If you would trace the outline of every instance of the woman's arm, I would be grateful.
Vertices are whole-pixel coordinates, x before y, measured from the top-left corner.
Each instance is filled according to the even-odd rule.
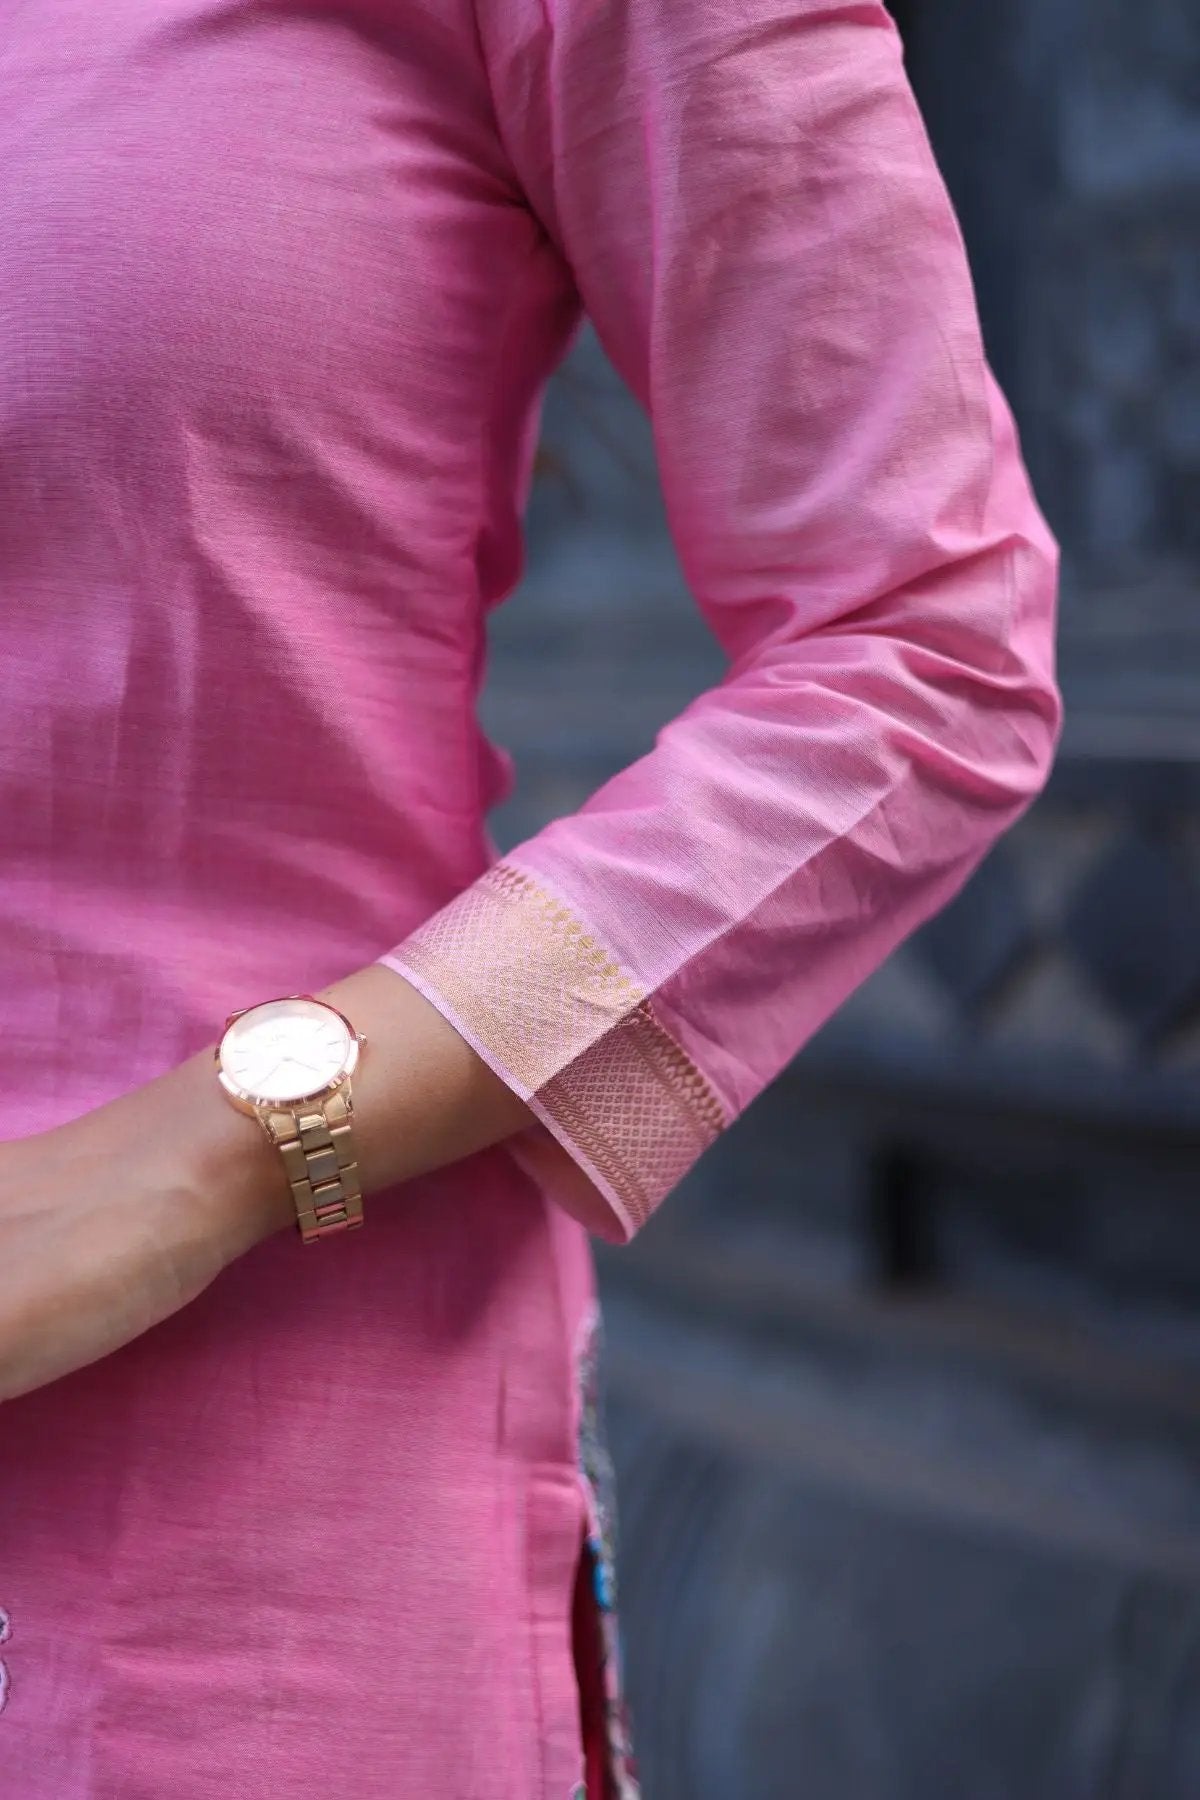
[[[0,1400],[12,1398],[111,1352],[194,1298],[224,1266],[263,1238],[296,1222],[281,1159],[254,1120],[234,1109],[220,1092],[211,1046],[159,1078],[55,1130],[0,1147]],[[482,1149],[530,1125],[527,1107],[414,988],[391,971],[375,964],[321,991],[369,1040],[354,1078],[356,1147],[364,1191],[368,1195]],[[297,1237],[295,1255],[337,1255],[338,1243],[303,1250]]]
[[[751,1102],[855,987],[954,893],[1044,784],[1060,723],[1053,667],[1057,550],[1030,492],[1011,416],[987,366],[962,239],[908,83],[895,24],[877,0],[476,0],[492,95],[516,190],[545,231],[544,259],[579,296],[611,359],[651,417],[668,521],[695,604],[730,659],[727,676],[663,726],[652,751],[527,841],[388,956],[530,1104],[545,1132],[529,1145],[558,1155],[550,1189],[598,1234],[631,1237],[719,1131]]]

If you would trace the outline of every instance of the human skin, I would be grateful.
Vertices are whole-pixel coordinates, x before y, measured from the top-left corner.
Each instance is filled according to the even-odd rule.
[[[108,1354],[188,1303],[230,1263],[266,1237],[294,1225],[295,1214],[281,1159],[255,1121],[229,1104],[218,1085],[211,1045],[160,1077],[58,1128],[0,1145],[0,1400],[13,1398]],[[378,963],[319,991],[368,1038],[354,1081],[356,1151],[364,1194],[370,1196],[500,1141],[532,1123],[528,1109],[430,1004],[403,978]],[[297,1239],[297,1254],[336,1254],[336,1244],[302,1249]]]

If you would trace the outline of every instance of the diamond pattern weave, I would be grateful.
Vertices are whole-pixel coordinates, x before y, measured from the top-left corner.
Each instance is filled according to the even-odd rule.
[[[694,1062],[654,1015],[649,998],[570,909],[513,866],[501,863],[417,930],[389,959],[409,970],[522,1097],[532,1102],[587,1173],[639,1226],[725,1125],[722,1105]]]

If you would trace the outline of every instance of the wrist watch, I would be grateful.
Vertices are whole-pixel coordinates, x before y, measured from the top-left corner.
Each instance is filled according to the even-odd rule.
[[[302,993],[266,1001],[229,1015],[215,1053],[220,1085],[235,1108],[256,1117],[281,1156],[293,1194],[300,1237],[305,1244],[363,1224],[362,1196],[355,1157],[350,1079],[366,1040],[334,1006]]]

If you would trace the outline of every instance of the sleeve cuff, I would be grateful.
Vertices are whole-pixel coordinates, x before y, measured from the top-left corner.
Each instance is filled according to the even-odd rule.
[[[503,1081],[526,1102],[544,1129],[514,1141],[514,1150],[551,1196],[599,1236],[626,1243],[726,1125],[726,1109],[706,1076],[655,1015],[650,995],[620,966],[599,937],[569,906],[512,863],[500,863],[379,960],[413,984]]]

